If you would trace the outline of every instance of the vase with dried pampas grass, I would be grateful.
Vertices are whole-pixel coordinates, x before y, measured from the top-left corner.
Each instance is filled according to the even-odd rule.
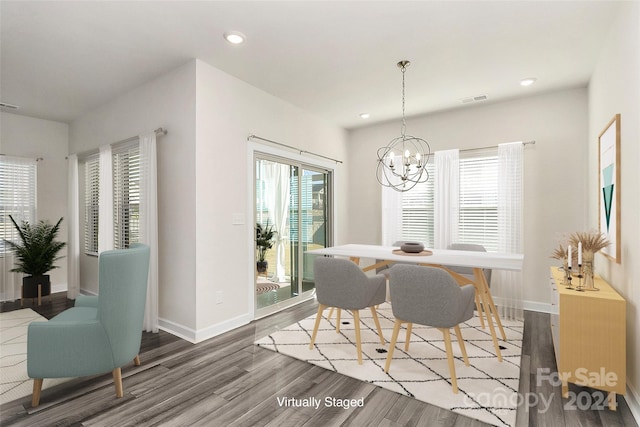
[[[582,261],[583,273],[585,280],[585,290],[598,290],[594,285],[593,277],[594,277],[593,267],[594,255],[611,244],[606,237],[597,231],[589,231],[585,232],[575,232],[571,234],[569,238],[570,244],[577,246],[580,242],[582,246]]]
[[[564,244],[559,243],[557,248],[552,252],[551,258],[560,260],[563,264],[562,269],[564,272],[564,280],[563,284],[569,286],[570,286],[569,278],[568,259],[567,252],[567,248],[562,245]]]

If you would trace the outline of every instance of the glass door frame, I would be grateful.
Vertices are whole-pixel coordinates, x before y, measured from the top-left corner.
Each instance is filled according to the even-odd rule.
[[[263,160],[278,162],[298,168],[299,183],[297,200],[298,220],[298,243],[302,238],[302,217],[300,213],[302,209],[302,197],[300,197],[302,191],[301,180],[303,169],[324,174],[327,178],[327,194],[326,199],[328,206],[326,210],[326,221],[327,239],[326,246],[332,246],[334,237],[335,193],[334,189],[335,177],[335,168],[322,161],[314,162],[307,158],[281,150],[256,144],[254,147],[250,147],[251,153],[249,157],[251,162],[251,171],[250,190],[251,200],[250,205],[252,224],[256,224],[256,196],[256,161]],[[260,309],[256,306],[257,296],[255,290],[256,273],[255,264],[255,230],[251,226],[251,244],[253,259],[250,278],[251,286],[250,299],[254,319],[264,317],[315,297],[315,288],[302,293],[302,281],[304,277],[304,252],[302,244],[297,244],[297,283],[299,294],[285,300]]]

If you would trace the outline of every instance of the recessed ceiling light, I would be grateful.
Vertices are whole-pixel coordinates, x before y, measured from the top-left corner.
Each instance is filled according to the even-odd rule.
[[[362,119],[366,119],[370,118],[370,114],[368,113],[361,113],[360,116]]]
[[[523,86],[529,86],[536,82],[537,79],[535,78],[525,78],[520,81],[520,84]]]
[[[235,31],[232,31],[224,33],[224,37],[226,41],[230,43],[235,45],[242,44],[245,40],[246,39],[245,35],[239,32]]]

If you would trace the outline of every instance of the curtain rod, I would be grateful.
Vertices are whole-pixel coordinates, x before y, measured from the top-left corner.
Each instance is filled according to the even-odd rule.
[[[17,156],[7,155],[3,153],[0,153],[0,156],[13,157],[21,158],[24,159],[35,160],[36,162],[43,161],[44,159],[44,158],[40,156],[35,158],[36,159],[29,157],[25,157]]]
[[[264,138],[253,134],[249,134],[247,138],[247,142],[253,139],[256,139],[270,143],[290,149],[299,152],[299,154],[308,154],[319,157],[329,160],[333,161],[336,163],[344,163],[340,160],[339,160],[319,154],[305,150],[301,150],[295,147]]]
[[[476,148],[464,149],[458,150],[461,151],[470,151],[488,149],[493,148],[497,148],[497,144],[493,146],[480,147]],[[527,145],[533,145],[537,142],[534,140],[530,140],[532,141],[524,141],[523,140],[522,145],[526,146]]]
[[[76,155],[79,157],[84,157],[98,152],[98,148],[88,150],[81,152],[75,153],[71,153]],[[109,145],[114,145],[126,143],[132,141],[139,138],[139,136],[136,136],[112,143]],[[164,128],[161,127],[154,130],[156,136],[166,135],[169,132]],[[65,159],[68,159],[68,156],[65,156]]]

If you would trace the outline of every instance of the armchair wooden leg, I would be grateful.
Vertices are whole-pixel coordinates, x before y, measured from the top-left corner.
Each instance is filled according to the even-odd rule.
[[[481,327],[483,329],[485,328],[485,324],[480,300],[480,296],[478,295],[477,288],[476,289],[475,298],[476,310],[477,310],[480,321]]]
[[[32,407],[36,407],[40,405],[39,404],[43,382],[43,378],[38,378],[34,379],[33,387],[32,402]]]
[[[385,373],[388,373],[393,355],[398,336],[402,321],[398,319],[396,319],[389,349],[388,354],[385,365],[385,370],[384,368]]]
[[[405,351],[409,351],[410,339],[412,332],[412,323],[408,323],[407,326],[405,342],[405,348],[404,346]]]
[[[322,316],[323,310],[327,307],[319,303],[315,324],[310,343],[309,348],[309,349],[313,349],[314,344],[319,326]]]
[[[118,398],[122,398],[123,396],[123,388],[122,381],[121,368],[117,368],[112,371],[116,393],[116,397]]]
[[[353,310],[353,315],[355,327],[356,336],[357,354],[358,360],[358,364],[362,365],[362,357],[361,340],[360,325],[359,310]]]
[[[336,333],[340,333],[341,315],[341,310],[342,309],[338,308],[336,313]]]
[[[464,362],[466,366],[470,366],[467,354],[466,349],[462,335],[458,324],[454,328],[459,345],[461,351],[463,355]]]
[[[335,307],[331,307],[328,314],[327,319],[328,320],[330,320],[333,314],[334,308]]]
[[[134,359],[134,365],[136,366],[140,366],[141,364],[140,358],[139,355],[136,355]]]
[[[371,312],[375,323],[381,344],[384,345],[385,341],[382,333],[381,328],[377,314],[376,310],[374,307],[370,307]]]
[[[457,378],[456,376],[454,362],[452,348],[450,333],[450,330],[445,328],[440,328],[443,334],[447,355],[453,391],[454,395],[458,393]]]

